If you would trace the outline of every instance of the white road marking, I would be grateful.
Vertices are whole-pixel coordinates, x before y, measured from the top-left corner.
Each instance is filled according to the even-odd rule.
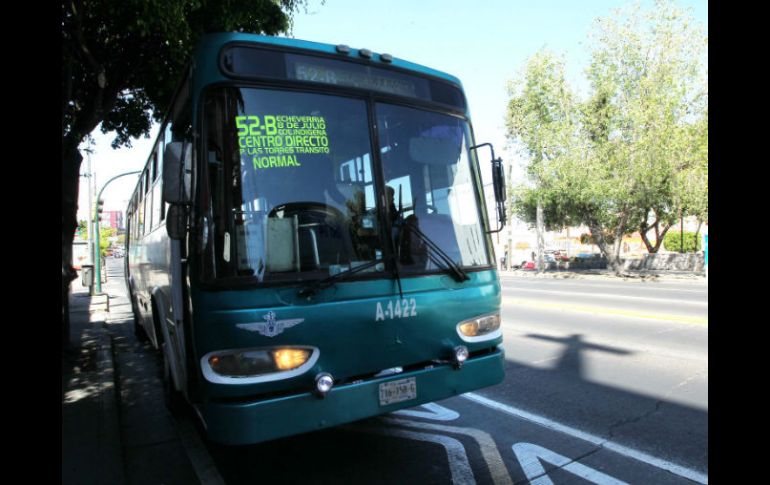
[[[567,426],[544,417],[498,402],[475,393],[467,393],[460,396],[477,403],[553,430],[591,443],[609,450],[674,474],[697,482],[705,485],[708,481],[708,476],[700,472],[616,443],[595,435]]]
[[[609,293],[582,292],[572,291],[546,290],[517,287],[510,290],[517,292],[531,292],[549,294],[575,296],[600,297],[618,299],[625,299],[673,303],[688,305],[708,306],[708,302],[677,299],[670,298],[648,297],[615,294]]]
[[[422,418],[441,421],[451,421],[459,418],[459,413],[434,403],[429,403],[421,405],[429,411],[419,411],[412,409],[404,409],[393,412],[392,414],[402,415]]]
[[[351,431],[376,433],[406,438],[413,440],[430,442],[440,444],[445,448],[447,455],[453,484],[458,485],[475,485],[476,482],[464,447],[459,441],[453,438],[441,435],[417,432],[400,429],[378,428],[367,426],[354,426],[348,425],[343,427]]]
[[[552,464],[565,471],[598,485],[628,485],[627,481],[623,482],[564,456],[537,445],[521,442],[511,446],[531,485],[554,485],[539,460],[543,460]]]
[[[512,485],[513,483],[498,449],[491,435],[478,429],[472,428],[458,427],[393,418],[382,418],[383,421],[392,424],[445,432],[466,435],[472,437],[479,445],[483,458],[486,463],[493,481],[497,485]]]

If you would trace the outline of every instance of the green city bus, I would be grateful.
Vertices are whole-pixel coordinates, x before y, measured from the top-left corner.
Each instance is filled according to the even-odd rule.
[[[137,336],[148,339],[162,354],[166,405],[175,412],[191,405],[211,440],[227,444],[248,444],[325,428],[445,398],[499,383],[504,379],[500,315],[501,293],[490,234],[505,225],[502,163],[489,144],[475,145],[466,100],[460,81],[451,75],[370,50],[242,33],[205,35],[195,48],[127,208],[126,276]],[[488,221],[479,158],[491,164],[497,221]]]

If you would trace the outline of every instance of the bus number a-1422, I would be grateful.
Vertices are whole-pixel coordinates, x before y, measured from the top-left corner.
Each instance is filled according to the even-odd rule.
[[[386,306],[381,302],[377,302],[375,321],[385,320],[387,316],[389,319],[414,317],[417,316],[416,307],[416,302],[414,298],[410,299],[405,299],[388,301]]]

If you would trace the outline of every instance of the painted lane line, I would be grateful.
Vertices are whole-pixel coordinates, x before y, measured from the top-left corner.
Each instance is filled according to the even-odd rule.
[[[522,442],[514,444],[512,448],[531,485],[554,485],[552,480],[548,476],[540,460],[548,462],[565,471],[598,485],[630,485],[626,483],[557,453],[537,445]]]
[[[513,483],[498,449],[491,435],[483,431],[473,428],[458,427],[394,418],[380,418],[384,421],[390,424],[413,427],[448,433],[460,434],[472,437],[478,444],[491,475],[494,484],[499,485],[512,485]]]
[[[562,310],[595,314],[608,314],[636,318],[641,318],[685,323],[708,324],[708,318],[668,314],[655,314],[605,307],[595,307],[547,302],[539,300],[531,300],[519,299],[508,297],[502,297],[502,303],[507,304],[549,310]]]
[[[594,297],[618,299],[625,299],[649,301],[667,303],[673,303],[687,305],[708,306],[708,302],[656,297],[647,297],[627,295],[623,295],[608,293],[583,292],[571,291],[545,290],[530,288],[516,287],[515,291],[521,291],[560,295],[577,296]]]
[[[189,420],[185,418],[175,419],[175,421],[180,438],[187,455],[201,484],[202,485],[225,485],[225,481],[219,473],[213,460],[207,451],[205,446]]]
[[[534,423],[560,433],[574,437],[604,448],[622,455],[705,485],[708,481],[708,476],[700,472],[619,444],[606,439],[562,424],[541,416],[498,402],[475,393],[467,393],[460,396],[464,398],[485,406]]]
[[[434,403],[427,403],[420,406],[429,410],[427,411],[419,411],[412,409],[404,409],[393,412],[393,414],[409,416],[440,421],[449,421],[459,419],[459,413]]]
[[[389,435],[413,440],[429,442],[440,444],[446,451],[453,484],[460,485],[475,485],[476,483],[465,449],[459,441],[453,438],[441,435],[417,432],[400,429],[377,428],[369,426],[359,426],[345,425],[343,428],[351,431],[373,433]]]

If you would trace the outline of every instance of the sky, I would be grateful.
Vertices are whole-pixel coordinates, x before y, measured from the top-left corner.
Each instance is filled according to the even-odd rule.
[[[505,145],[504,118],[508,97],[506,84],[520,73],[527,59],[544,46],[565,58],[567,82],[575,88],[584,89],[585,83],[583,72],[588,65],[588,35],[596,18],[610,16],[614,9],[630,6],[632,2],[620,0],[485,0],[477,3],[464,0],[391,0],[387,2],[372,2],[364,9],[361,0],[308,0],[308,6],[295,14],[293,30],[288,37],[331,44],[346,44],[354,48],[365,48],[427,66],[457,76],[463,84],[468,102],[477,143],[491,142],[507,164],[520,165],[519,154]],[[111,149],[110,143],[114,137],[95,129],[93,151],[90,157],[98,191],[109,178],[122,173],[139,170],[144,166],[158,129],[155,125],[150,137],[132,141],[133,148]],[[104,211],[124,210],[136,181],[137,174],[115,180],[104,192]],[[708,32],[708,0],[679,0],[678,7],[690,8],[694,19]],[[78,219],[85,219],[88,202],[88,189],[82,176]],[[87,172],[87,154],[81,167],[81,174]],[[652,2],[644,1],[643,6],[651,6]]]

